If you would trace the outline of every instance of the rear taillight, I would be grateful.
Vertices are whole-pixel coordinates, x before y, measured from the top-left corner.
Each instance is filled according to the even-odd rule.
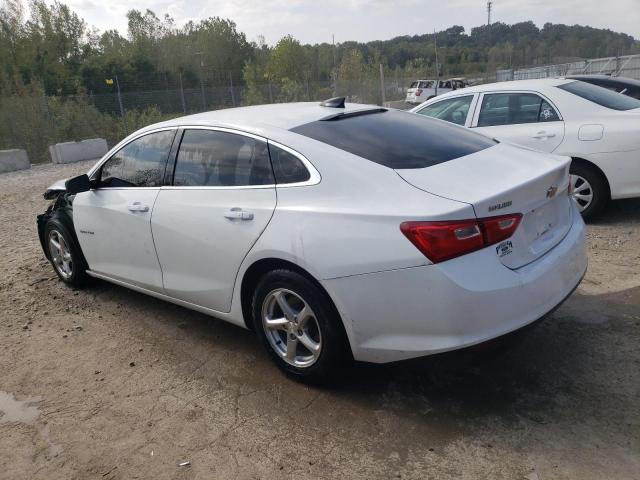
[[[400,226],[402,233],[430,260],[434,263],[442,262],[483,248],[497,243],[512,236],[521,221],[522,215],[518,213],[500,216],[469,220],[423,222],[417,221],[403,222]]]
[[[417,96],[420,96],[422,93],[422,89],[418,89],[415,91],[415,95]]]

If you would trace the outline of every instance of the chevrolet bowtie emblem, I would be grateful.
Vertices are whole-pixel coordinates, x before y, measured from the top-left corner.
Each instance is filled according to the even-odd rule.
[[[553,198],[556,194],[558,189],[557,186],[552,186],[550,187],[549,187],[546,193],[546,197],[549,198]]]

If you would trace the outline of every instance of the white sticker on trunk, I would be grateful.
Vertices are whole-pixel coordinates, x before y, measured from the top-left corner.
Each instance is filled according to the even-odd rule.
[[[500,258],[501,258],[512,253],[513,247],[512,242],[510,241],[505,241],[501,243],[496,247],[496,252]]]

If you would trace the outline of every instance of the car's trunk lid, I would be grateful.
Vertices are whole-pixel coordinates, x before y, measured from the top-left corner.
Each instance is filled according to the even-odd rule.
[[[521,223],[512,237],[494,246],[498,257],[505,266],[515,269],[534,261],[562,240],[570,228],[572,211],[571,199],[568,195],[569,178],[568,173],[570,158],[543,154],[504,144],[500,144],[473,154],[423,169],[401,169],[395,171],[408,183],[424,191],[451,199],[471,204],[479,218],[515,213],[523,214]]]

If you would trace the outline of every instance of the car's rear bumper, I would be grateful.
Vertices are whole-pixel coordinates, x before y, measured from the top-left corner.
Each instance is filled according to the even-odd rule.
[[[579,284],[587,268],[584,222],[579,215],[574,215],[572,227],[561,242],[543,256],[532,263],[516,270],[510,270],[500,263],[493,247],[436,265],[431,265],[325,280],[323,284],[334,300],[346,325],[354,356],[358,360],[382,363],[427,355],[474,345],[516,330],[544,316],[558,306]]]

